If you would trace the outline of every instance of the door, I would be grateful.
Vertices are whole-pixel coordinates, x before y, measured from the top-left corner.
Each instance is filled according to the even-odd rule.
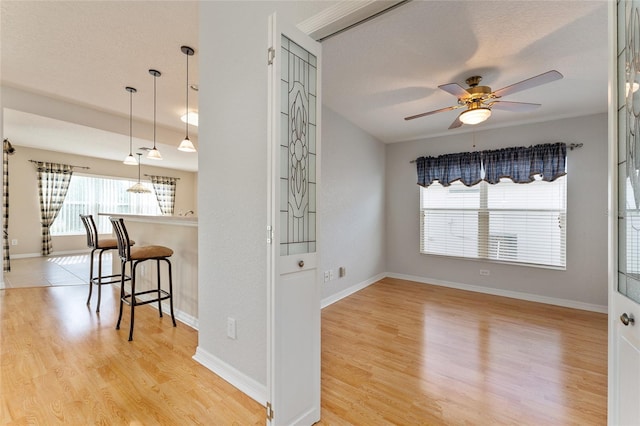
[[[319,182],[320,115],[320,45],[294,27],[284,25],[272,15],[269,24],[270,41],[268,53],[269,85],[269,174],[270,178],[268,239],[270,243],[269,266],[269,361],[267,380],[269,399],[267,410],[270,425],[310,425],[320,419],[320,291],[317,276],[317,258],[318,248],[316,231],[318,216],[316,198]]]
[[[613,186],[610,210],[615,212],[610,223],[610,242],[611,262],[609,312],[609,425],[638,425],[640,421],[640,323],[640,233],[640,91],[637,86],[640,81],[640,0],[626,1],[622,0],[616,8],[615,2],[611,2],[609,12],[610,28],[617,28],[617,42],[615,32],[610,33],[612,52],[616,53],[617,72],[611,72],[611,85],[614,96],[610,105],[609,133],[610,137],[610,174]]]

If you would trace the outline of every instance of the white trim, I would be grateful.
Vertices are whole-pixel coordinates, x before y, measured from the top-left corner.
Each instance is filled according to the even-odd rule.
[[[180,310],[175,309],[174,312],[176,320],[177,320],[196,330],[197,332],[199,324],[198,318],[188,314]],[[168,314],[170,315],[170,307],[168,302],[162,302],[163,315]],[[157,304],[153,303],[149,303],[153,308],[157,310]],[[115,286],[119,288],[119,284]]]
[[[27,253],[23,254],[10,254],[10,259],[12,260],[24,258],[47,257],[48,256],[42,256],[41,253]]]
[[[464,284],[423,277],[394,273],[387,273],[386,277],[408,280],[426,284],[482,293],[535,302],[601,313],[607,313],[608,309],[606,305],[599,305],[564,299],[550,297],[508,290],[480,286],[468,284]]]
[[[221,360],[198,346],[193,359],[250,397],[260,404],[266,407],[267,399],[267,390],[266,385],[259,383],[250,377],[241,372],[229,364]]]
[[[328,306],[359,291],[365,288],[386,277],[387,275],[386,273],[382,273],[375,276],[345,289],[337,293],[331,295],[321,300],[321,310]]]
[[[14,254],[10,254],[10,260],[25,258],[32,258],[43,257],[47,258],[50,257],[54,257],[68,255],[75,255],[77,254],[88,255],[90,252],[88,248],[87,249],[60,251],[51,252],[49,255],[44,255],[44,256],[40,253],[32,253]]]
[[[297,24],[297,28],[308,35],[315,40],[318,40],[342,30],[350,26],[366,19],[401,2],[401,0],[391,1],[367,0],[369,1],[341,1],[313,16]]]

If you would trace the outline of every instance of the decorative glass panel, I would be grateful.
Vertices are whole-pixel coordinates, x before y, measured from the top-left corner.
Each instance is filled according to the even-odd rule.
[[[618,110],[619,114],[618,129],[618,145],[620,152],[618,156],[618,249],[619,253],[618,264],[618,291],[633,300],[640,303],[640,90],[638,90],[640,82],[640,1],[636,0],[628,2],[620,2],[618,8],[618,78]]]
[[[280,172],[281,190],[280,215],[281,219],[280,234],[281,256],[315,252],[316,248],[316,187],[316,95],[316,57],[294,42],[283,36],[282,40],[281,89],[281,139]]]

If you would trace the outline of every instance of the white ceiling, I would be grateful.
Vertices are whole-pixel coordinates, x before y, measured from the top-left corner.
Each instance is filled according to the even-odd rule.
[[[325,104],[370,134],[387,143],[461,132],[603,112],[607,112],[607,1],[419,1],[415,0],[323,42],[323,95]],[[466,88],[465,80],[475,74],[483,77],[481,84],[498,89],[553,69],[563,73],[564,79],[505,97],[509,101],[539,103],[543,106],[531,113],[495,111],[489,121],[475,126],[465,126],[456,130],[447,130],[461,110],[445,112],[405,122],[404,117],[456,105],[456,98],[438,88],[442,84],[457,83]]]
[[[601,112],[607,111],[607,1],[423,1],[415,0],[345,32],[323,41],[323,100],[326,105],[372,135],[386,143]],[[198,83],[198,1],[56,1],[52,2],[3,0],[0,4],[2,48],[1,79],[3,86],[16,87],[128,118],[129,96],[124,87],[130,84],[139,90],[134,96],[134,118],[149,123],[153,118],[153,77],[148,74],[148,68],[156,68],[164,74],[158,79],[158,103],[157,120],[160,126],[184,132],[184,124],[178,119],[185,109],[185,55],[180,52],[180,45],[189,45],[197,51],[190,61],[190,82]],[[405,122],[402,117],[457,104],[453,96],[439,89],[438,85],[454,82],[466,87],[464,80],[473,75],[482,75],[482,84],[498,89],[552,69],[560,71],[565,79],[509,96],[508,101],[541,103],[542,107],[531,113],[496,111],[487,122],[454,130],[446,130],[460,111],[452,111]],[[46,133],[47,119],[40,120],[31,134],[24,114],[11,114],[4,116],[4,135],[17,145],[51,144],[51,135],[63,134],[65,123],[52,124],[56,132]],[[86,132],[76,145],[68,139],[62,143],[77,153],[91,148],[85,141],[99,138],[104,144],[105,158],[122,159],[122,140],[114,141],[116,148],[106,148],[110,137],[71,125],[69,131]],[[194,156],[183,156],[165,165],[194,171],[198,164]],[[161,151],[175,150],[176,141],[158,141]],[[197,109],[197,91],[189,93],[191,109]],[[148,139],[134,142],[134,146],[148,145]]]
[[[20,1],[4,0],[0,2],[2,47],[1,78],[2,85],[21,89],[128,118],[129,114],[129,94],[125,89],[126,85],[138,89],[133,96],[133,117],[148,124],[153,121],[153,78],[147,70],[154,67],[163,74],[157,78],[157,124],[185,135],[185,125],[180,119],[185,109],[186,57],[179,48],[184,44],[195,49],[195,55],[189,58],[189,83],[198,83],[198,1]],[[123,160],[128,150],[128,136],[116,135],[111,139],[104,132],[85,126],[32,116],[33,122],[25,121],[25,115],[14,112],[4,117],[4,134],[13,144],[52,149],[112,159]],[[175,149],[180,140],[163,140],[156,138],[164,158],[163,167],[197,171],[197,155],[180,153]],[[146,131],[133,147],[152,146],[153,132]],[[197,110],[197,92],[189,91],[190,110]],[[197,127],[189,126],[190,138],[197,141]],[[51,133],[46,132],[47,123],[55,127]],[[141,126],[134,126],[134,134],[142,132]],[[128,135],[128,120],[121,132]],[[57,138],[68,132],[71,138]]]

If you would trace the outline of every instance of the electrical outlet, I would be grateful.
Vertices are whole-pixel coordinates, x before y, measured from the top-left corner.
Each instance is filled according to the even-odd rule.
[[[346,276],[346,267],[340,267],[339,270],[339,277],[341,277],[341,278]]]
[[[234,318],[228,317],[227,320],[227,336],[230,338],[235,340],[237,338],[236,329],[236,321]]]
[[[329,272],[329,280],[334,280],[335,278],[334,274],[334,270],[332,268]]]
[[[485,270],[481,269],[480,271],[480,275],[487,276],[491,275],[489,270]]]
[[[11,245],[13,246],[17,246],[18,244],[18,240],[16,239],[12,239],[11,241]]]
[[[325,283],[329,281],[330,279],[330,271],[325,271],[324,274],[324,281]]]

